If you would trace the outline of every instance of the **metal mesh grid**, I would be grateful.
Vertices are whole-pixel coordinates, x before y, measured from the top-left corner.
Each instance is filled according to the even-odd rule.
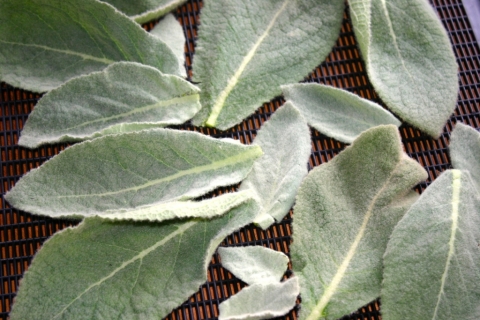
[[[47,238],[57,231],[74,224],[72,221],[40,218],[13,209],[3,200],[3,196],[25,172],[36,167],[63,149],[65,145],[43,147],[32,151],[16,146],[21,128],[31,110],[41,96],[13,88],[2,82],[0,86],[0,152],[2,207],[0,217],[1,262],[0,315],[2,319],[7,319],[19,281],[30,263],[33,256]],[[435,141],[412,127],[403,124],[400,130],[406,152],[429,172],[429,180],[416,188],[420,192],[443,171],[451,166],[447,151],[449,136],[453,123],[460,121],[476,128],[480,128],[480,96],[479,92],[480,50],[462,4],[460,0],[430,0],[449,33],[459,67],[460,90],[456,110],[448,122],[441,137]],[[326,61],[314,70],[305,80],[328,84],[348,90],[375,101],[381,103],[368,80],[355,40],[346,10],[340,37]],[[220,266],[218,257],[214,256],[208,271],[208,282],[201,287],[199,291],[169,315],[166,319],[214,319],[218,314],[218,303],[240,290],[245,285]],[[292,217],[291,213],[280,224],[273,226],[266,231],[250,226],[234,233],[225,240],[224,245],[262,245],[288,253],[292,230],[290,225]],[[203,133],[218,137],[231,137],[250,144],[261,124],[284,102],[280,97],[262,106],[255,114],[233,129],[226,132],[205,128],[200,129]],[[185,48],[187,72],[191,78],[193,56],[202,1],[191,0],[175,12],[177,17],[183,25],[187,40]],[[344,145],[312,130],[312,152],[309,164],[310,168],[326,162],[343,149]],[[341,320],[380,319],[380,303],[376,301]],[[296,319],[297,307],[283,319]],[[186,124],[180,129],[199,130]],[[154,23],[144,26],[149,30]]]

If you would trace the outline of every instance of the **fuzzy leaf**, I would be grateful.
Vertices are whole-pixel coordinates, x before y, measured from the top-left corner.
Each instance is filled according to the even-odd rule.
[[[11,320],[52,319],[161,319],[195,292],[201,284],[207,280],[206,269],[216,248],[227,235],[251,222],[257,209],[254,201],[250,201],[234,209],[224,216],[210,220],[191,219],[178,222],[148,223],[114,222],[98,218],[87,218],[77,228],[70,228],[58,233],[45,243],[30,266],[23,279],[10,316]]]
[[[217,249],[221,259],[222,266],[227,269],[237,277],[249,285],[256,284],[278,283],[281,279],[286,271],[288,266],[289,259],[284,253],[260,246],[250,246],[246,247],[221,247]]]
[[[360,133],[372,127],[384,124],[392,124],[400,127],[401,122],[395,118],[392,114],[377,104],[341,89],[313,83],[306,84],[294,84],[282,86],[282,90],[286,100],[292,103],[301,113],[307,120],[308,124],[322,133],[339,141],[346,143],[352,143]]]
[[[167,14],[150,32],[151,34],[157,37],[165,43],[172,51],[176,56],[178,60],[180,69],[183,77],[187,77],[185,66],[185,53],[184,49],[186,40],[182,27],[173,14]]]
[[[388,108],[404,120],[434,137],[439,137],[447,120],[455,109],[458,90],[457,63],[448,36],[437,16],[427,1],[423,0],[350,0],[349,5],[353,28],[362,55],[366,65],[366,70],[370,80],[376,91]]]
[[[152,66],[165,73],[181,75],[178,62],[175,56],[165,43],[146,32],[141,27],[109,5],[95,0],[76,1],[72,0],[2,0],[0,4],[0,79],[14,86],[33,91],[40,92],[51,90],[66,81],[76,76],[100,70],[115,62],[122,61],[133,61]]]
[[[282,316],[289,312],[295,305],[296,300],[300,290],[297,276],[283,282],[254,284],[242,290],[219,305],[219,320],[247,320],[267,319]]]
[[[242,183],[239,190],[253,190],[261,209],[254,221],[265,230],[276,221],[280,221],[289,211],[293,205],[295,197],[302,180],[308,174],[307,165],[311,150],[310,130],[305,120],[300,114],[289,102],[276,111],[268,121],[262,126],[254,140],[253,145],[261,146],[264,156],[254,162],[252,170]]]
[[[399,319],[480,319],[480,248],[480,198],[467,171],[449,170],[444,173],[431,184],[395,228],[388,243],[384,259],[384,279],[381,298],[382,304],[382,320]]]
[[[480,195],[480,132],[472,128],[457,121],[455,128],[451,134],[451,138],[449,147],[449,151],[453,168],[463,170],[468,170],[472,178],[478,192]]]
[[[416,162],[403,153],[401,141],[397,128],[391,125],[372,128],[361,134],[354,142],[331,161],[312,170],[305,179],[300,189],[294,209],[293,230],[293,243],[290,250],[293,263],[293,271],[300,280],[302,303],[300,319],[336,319],[352,312],[379,296],[382,276],[382,258],[390,234],[396,224],[418,196],[411,188],[428,176],[425,170]]]
[[[63,85],[49,92],[41,98],[28,118],[20,137],[18,145],[34,148],[42,144],[69,141],[79,141],[93,138],[108,134],[142,130],[147,128],[158,127],[183,123],[195,115],[201,107],[199,103],[199,89],[188,82],[176,76],[163,74],[154,68],[130,62],[120,62],[111,65],[102,71],[72,79]]]
[[[164,129],[151,129],[133,133],[106,136],[72,146],[23,177],[5,197],[13,207],[36,214],[52,216],[90,216],[99,215],[108,210],[132,209],[162,202],[191,199],[202,195],[217,187],[233,184],[242,180],[250,170],[254,160],[262,154],[260,147],[243,145],[231,139],[218,140],[193,132]]]
[[[325,59],[338,37],[343,18],[344,2],[337,0],[301,0],[297,1],[285,0],[247,0],[243,1],[221,0],[219,1],[207,1],[202,9],[202,20],[193,64],[194,80],[200,83],[202,111],[194,118],[194,123],[225,129],[229,128],[240,122],[264,103],[281,94],[280,85],[300,81]]]
[[[147,22],[158,18],[172,11],[187,1],[188,0],[142,0],[138,1],[122,0],[101,0],[108,3],[114,6],[121,11],[129,16],[137,22],[142,24]]]

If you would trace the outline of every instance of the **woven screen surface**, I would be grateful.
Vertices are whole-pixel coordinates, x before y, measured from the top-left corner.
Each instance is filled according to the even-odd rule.
[[[43,242],[56,231],[75,224],[71,221],[41,218],[13,209],[3,200],[3,196],[23,174],[36,167],[62,150],[67,145],[57,145],[39,148],[32,151],[16,146],[23,124],[40,96],[10,87],[7,83],[0,83],[0,131],[2,208],[0,218],[1,260],[0,315],[2,319],[7,319],[20,279],[30,263],[35,252],[41,248]],[[416,188],[420,192],[443,171],[451,167],[447,151],[449,136],[453,124],[459,121],[478,129],[480,125],[480,51],[464,9],[460,0],[431,0],[449,34],[459,67],[460,90],[456,109],[439,139],[433,140],[417,130],[404,124],[400,129],[405,149],[409,156],[418,161],[429,172],[429,180]],[[342,88],[374,101],[381,103],[368,80],[362,60],[358,51],[347,11],[338,41],[326,61],[314,70],[305,80],[327,84]],[[218,315],[218,304],[245,286],[221,266],[215,255],[208,271],[208,282],[201,287],[197,293],[169,315],[167,319],[215,319]],[[266,231],[250,226],[231,235],[225,240],[224,245],[262,245],[288,253],[292,230],[291,225],[292,214]],[[197,130],[216,137],[231,137],[245,143],[250,143],[263,122],[284,102],[280,97],[261,107],[255,114],[228,132],[221,132],[214,129],[196,128],[186,125],[178,129]],[[193,60],[197,27],[200,22],[202,2],[191,0],[175,12],[177,17],[183,25],[186,37],[186,62],[188,73],[192,75],[191,64]],[[309,168],[325,163],[346,146],[312,130],[312,151]],[[380,301],[375,301],[343,319],[380,319]],[[295,319],[298,306],[283,319]],[[148,30],[156,23],[143,26]]]

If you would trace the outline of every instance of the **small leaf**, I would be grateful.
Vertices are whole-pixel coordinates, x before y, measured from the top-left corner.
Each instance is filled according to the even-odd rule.
[[[176,56],[179,62],[179,67],[182,72],[182,77],[187,77],[185,66],[185,53],[184,49],[186,40],[184,34],[183,29],[173,14],[167,14],[150,32],[151,34],[157,37],[165,43],[172,51]]]
[[[289,211],[293,205],[295,197],[302,180],[308,174],[307,165],[311,150],[310,130],[305,120],[300,114],[289,102],[276,111],[262,127],[252,143],[261,147],[264,155],[254,163],[252,170],[242,183],[239,190],[252,190],[255,194],[256,198],[260,205],[261,209],[254,221],[265,230],[276,221],[280,221]]]
[[[100,215],[108,210],[132,209],[162,202],[193,199],[221,186],[229,185],[240,182],[250,170],[254,160],[262,154],[260,147],[243,145],[231,139],[218,140],[193,132],[164,129],[151,129],[133,133],[106,136],[72,146],[23,177],[5,197],[13,207],[36,214],[45,215],[54,217],[71,215],[76,217]]]
[[[172,11],[187,1],[188,0],[142,0],[138,1],[124,0],[101,0],[108,3],[109,3],[121,11],[129,16],[137,22],[141,24],[145,23],[152,20],[156,19]]]
[[[297,1],[285,0],[280,1],[270,0],[247,0],[243,1],[222,0],[218,1],[206,1],[202,11],[202,22],[199,32],[193,68],[195,81],[200,83],[202,111],[194,118],[194,123],[225,129],[232,127],[257,109],[263,103],[281,94],[280,85],[300,81],[326,58],[338,37],[343,18],[344,2],[337,0],[301,0]]]
[[[102,71],[72,79],[63,85],[49,92],[41,98],[28,118],[20,137],[18,144],[22,146],[33,148],[43,144],[68,141],[79,141],[93,138],[108,134],[132,131],[183,123],[195,115],[201,107],[199,103],[199,89],[186,81],[176,76],[163,74],[154,68],[130,62],[119,62],[111,65]]]
[[[254,284],[242,290],[219,305],[219,320],[247,320],[267,319],[282,316],[289,312],[295,305],[296,300],[300,290],[297,277],[293,277],[284,282],[280,282],[264,284]]]
[[[161,319],[192,295],[207,278],[206,270],[216,248],[227,235],[251,222],[258,209],[254,201],[250,201],[232,210],[222,217],[209,220],[193,219],[178,222],[148,223],[114,222],[98,218],[86,218],[78,227],[66,229],[56,234],[44,244],[24,276],[10,316],[11,320],[52,319]]]
[[[284,253],[260,246],[250,246],[246,247],[221,247],[217,249],[221,259],[222,266],[227,269],[238,278],[249,285],[256,284],[278,283],[281,279],[286,271],[288,266],[289,259]]]
[[[331,161],[312,170],[305,179],[299,191],[294,209],[293,230],[293,243],[290,250],[295,274],[300,280],[302,302],[300,319],[335,319],[352,312],[379,296],[382,276],[382,258],[390,234],[396,224],[418,196],[411,188],[427,177],[425,170],[416,162],[403,153],[401,141],[397,128],[391,125],[372,128],[361,134],[354,142]]]
[[[350,0],[349,5],[353,27],[360,51],[365,61],[367,74],[376,91],[388,108],[398,115],[402,119],[434,137],[439,137],[447,120],[455,109],[458,91],[457,63],[448,36],[437,16],[428,2],[423,0],[381,0],[377,1],[365,0]]]
[[[51,90],[74,77],[103,69],[114,62],[123,61],[133,61],[152,66],[165,73],[181,75],[178,61],[166,44],[148,33],[130,19],[107,4],[93,0],[76,1],[72,0],[2,0],[0,4],[0,79],[14,86],[33,91],[40,92]]]
[[[382,304],[382,320],[399,319],[480,319],[480,247],[480,198],[467,171],[448,170],[435,180],[425,191],[395,228],[388,243],[384,259],[384,278],[381,298]]]
[[[311,83],[306,84],[295,84],[282,86],[285,99],[293,104],[307,120],[308,124],[322,133],[339,141],[346,143],[352,143],[360,133],[375,126],[385,124],[392,124],[400,127],[401,122],[395,118],[392,114],[375,103],[343,90],[328,86]]]
[[[449,149],[452,165],[455,169],[468,170],[472,178],[478,192],[480,195],[480,133],[473,128],[458,122],[457,123],[451,135]]]

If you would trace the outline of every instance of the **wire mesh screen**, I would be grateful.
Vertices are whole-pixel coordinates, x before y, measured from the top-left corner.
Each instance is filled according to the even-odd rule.
[[[72,221],[38,217],[12,209],[4,200],[3,196],[23,174],[36,167],[66,147],[66,145],[54,145],[32,150],[21,148],[16,145],[23,125],[40,96],[14,88],[3,82],[0,86],[0,130],[2,211],[0,216],[1,262],[0,314],[2,319],[7,319],[22,275],[28,267],[35,253],[46,239],[57,231],[77,223]],[[400,130],[406,152],[429,172],[429,180],[416,188],[420,192],[443,171],[451,167],[447,149],[452,124],[458,121],[468,124],[475,128],[480,128],[480,96],[479,91],[480,51],[464,9],[460,0],[431,0],[449,34],[458,61],[460,88],[456,110],[448,122],[441,137],[435,141],[409,125],[403,125]],[[347,10],[339,39],[326,61],[316,68],[305,80],[332,85],[358,94],[381,104],[367,77],[364,64],[359,54]],[[246,285],[230,274],[219,262],[218,257],[214,256],[208,270],[208,281],[188,300],[169,315],[167,319],[215,319],[218,315],[218,304]],[[292,231],[291,226],[292,212],[282,222],[264,231],[253,226],[247,227],[225,238],[224,245],[262,245],[288,253]],[[187,124],[176,128],[198,131],[217,137],[231,137],[250,144],[261,125],[284,101],[279,97],[263,105],[256,113],[234,128],[226,132],[205,128],[196,128]],[[201,20],[202,1],[191,0],[176,11],[176,17],[183,26],[187,39],[185,47],[187,72],[191,78],[193,70],[191,66],[194,56],[197,28]],[[345,145],[312,130],[312,152],[308,167],[312,168],[326,162],[342,150]],[[380,301],[375,301],[343,319],[380,319]],[[283,319],[296,319],[300,304],[296,308]],[[148,30],[153,27],[152,23],[144,26]]]

